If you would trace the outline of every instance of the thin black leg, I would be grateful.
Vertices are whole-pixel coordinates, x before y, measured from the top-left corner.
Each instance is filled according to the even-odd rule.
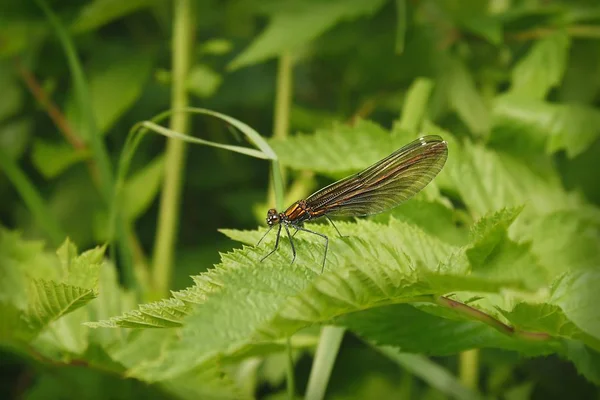
[[[326,235],[316,232],[307,229],[302,227],[297,226],[293,226],[298,230],[304,231],[306,232],[317,235],[325,239],[325,247],[324,256],[323,260],[321,273],[323,272],[325,265],[328,248],[328,238]]]
[[[264,261],[264,260],[275,252],[278,248],[280,238],[281,228],[281,223],[278,228],[275,246],[274,249],[261,259],[260,262]]]
[[[268,230],[267,231],[261,238],[256,245],[257,246],[259,246],[262,241],[268,234],[272,229],[273,227],[273,225],[270,225]]]
[[[325,215],[325,216],[327,219],[335,229],[340,237],[342,238],[349,237],[346,235],[342,235],[335,224],[333,222],[329,216]]]
[[[292,235],[290,235],[289,229],[287,225],[284,225],[284,227],[287,233],[290,243],[293,255],[292,262],[291,260],[291,264],[293,264],[296,258],[296,253],[292,237]]]

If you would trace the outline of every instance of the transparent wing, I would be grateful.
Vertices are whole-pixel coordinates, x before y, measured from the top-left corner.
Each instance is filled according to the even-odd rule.
[[[392,208],[412,197],[430,183],[443,167],[447,158],[447,143],[440,137],[436,135],[430,135],[418,139],[401,148],[387,157],[364,170],[334,183],[316,192],[306,199],[306,203],[311,209],[312,216],[317,217],[326,214],[332,216],[362,216],[380,213]]]

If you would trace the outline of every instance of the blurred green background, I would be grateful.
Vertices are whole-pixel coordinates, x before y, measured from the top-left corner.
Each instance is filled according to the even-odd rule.
[[[472,140],[519,157],[535,169],[538,156],[548,160],[565,191],[577,192],[595,214],[600,204],[600,5],[598,1],[477,0],[192,1],[166,0],[0,1],[0,224],[29,240],[43,239],[51,252],[68,236],[82,251],[109,240],[106,167],[114,177],[129,131],[134,125],[171,108],[190,106],[210,109],[242,121],[270,140],[285,165],[286,205],[344,174],[324,166],[302,169],[302,150],[284,146],[288,137],[320,131],[326,136],[333,126],[352,126],[365,118],[391,130],[401,115],[403,127],[420,127],[421,118],[434,123],[459,139]],[[179,290],[192,285],[191,275],[198,275],[220,261],[220,254],[240,246],[217,229],[253,229],[264,224],[265,211],[275,205],[269,162],[212,147],[188,145],[184,151],[168,153],[165,137],[149,133],[135,153],[125,185],[123,213],[131,224],[126,238],[133,263],[149,273],[149,288],[139,302],[166,297],[166,289]],[[11,398],[72,398],[131,398],[144,396],[204,398],[82,368],[59,366],[33,360],[30,355],[7,351],[0,352],[0,392]],[[489,349],[480,351],[478,389],[485,398],[600,398],[599,388],[578,373],[572,364],[555,355],[525,359],[510,351]],[[347,333],[328,387],[328,398],[400,398],[431,399],[457,397],[430,385]],[[211,142],[250,147],[247,138],[216,117],[189,114],[189,121],[171,122],[171,128]],[[157,253],[161,194],[166,173],[179,165],[182,173],[171,175],[181,185],[174,216],[173,259]],[[234,380],[259,398],[285,398],[284,361],[268,359],[250,379],[238,368]],[[311,366],[312,352],[297,353],[296,368],[297,393],[303,393]],[[153,261],[164,256],[171,267],[165,288],[153,283]],[[461,355],[433,359],[460,376]],[[459,195],[447,194],[457,209],[465,208]],[[132,283],[118,258],[122,284]],[[114,385],[109,394],[97,390],[106,385]],[[411,89],[418,99],[408,105]],[[600,364],[589,363],[598,372]]]

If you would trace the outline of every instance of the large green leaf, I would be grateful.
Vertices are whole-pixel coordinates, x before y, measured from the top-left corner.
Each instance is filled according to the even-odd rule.
[[[445,60],[444,66],[441,70],[440,86],[446,95],[450,108],[454,110],[470,130],[477,135],[484,135],[488,133],[490,128],[490,111],[484,101],[475,84],[473,77],[461,60],[457,58],[449,58]]]
[[[600,292],[597,287],[600,283],[600,265],[597,265],[593,270],[572,272],[564,276],[557,285],[552,296],[552,303],[558,305],[563,311],[566,317],[576,325],[579,329],[596,338],[598,345],[595,349],[600,352],[600,310],[598,306],[600,299]]]
[[[157,194],[161,184],[164,171],[164,156],[159,156],[153,160],[141,169],[133,174],[127,181],[124,188],[124,203],[125,215],[130,219],[134,220],[142,214],[151,204]]]
[[[564,32],[558,32],[534,43],[529,53],[517,64],[512,73],[512,81],[511,92],[516,95],[521,97],[535,99],[544,99],[550,90],[560,84],[566,68],[569,47],[570,43],[569,36]]]
[[[35,139],[33,143],[33,147],[31,155],[32,161],[36,168],[47,178],[55,178],[72,165],[88,158],[90,154],[89,150],[77,150],[67,143],[55,143],[46,141],[42,139]]]
[[[431,312],[432,305],[418,308],[407,304],[398,304],[372,309],[359,313],[347,314],[336,319],[335,323],[347,327],[361,336],[380,345],[394,346],[404,352],[434,355],[449,355],[473,348],[484,348],[488,347],[519,351],[529,356],[553,353],[557,347],[557,342],[529,342],[508,336],[481,322],[464,320],[458,317],[450,318],[443,318]]]
[[[381,0],[375,0],[367,2],[360,0],[335,0],[327,2],[307,1],[291,1],[279,4],[270,4],[271,16],[270,24],[253,42],[249,47],[231,62],[230,68],[238,68],[257,63],[279,55],[288,50],[293,51],[314,39],[341,21],[354,19],[361,16],[374,14],[385,2]]]
[[[18,334],[3,335],[6,340],[29,341],[55,321],[80,308],[97,296],[98,276],[103,260],[104,248],[97,248],[78,255],[76,247],[67,240],[59,249],[57,253],[58,257],[46,254],[39,243],[30,243],[22,241],[18,235],[2,230],[0,237],[0,274],[4,279],[0,280],[5,286],[0,299],[3,315],[6,319],[7,326],[13,326]],[[17,310],[19,314],[15,319]]]
[[[416,135],[397,129],[391,134],[378,125],[370,121],[360,120],[352,126],[340,124],[335,124],[329,129],[318,130],[315,134],[289,137],[284,140],[273,140],[269,142],[278,155],[283,165],[302,170],[310,170],[338,177],[363,169],[380,160],[414,139]]]
[[[313,228],[328,234],[331,240],[325,273],[319,274],[323,251],[322,238],[302,233],[294,236],[298,253],[296,262],[290,265],[291,250],[285,241],[277,253],[261,263],[260,259],[270,249],[248,247],[223,256],[222,265],[196,278],[197,285],[175,295],[173,299],[143,306],[138,311],[89,325],[95,327],[166,327],[181,326],[181,331],[156,358],[146,358],[134,367],[130,373],[141,378],[152,380],[176,376],[219,355],[237,351],[250,344],[281,339],[309,325],[335,320],[339,316],[388,304],[432,300],[434,295],[456,292],[500,293],[507,288],[526,290],[522,281],[483,277],[469,276],[470,267],[463,250],[422,232],[417,226],[393,220],[384,225],[368,221],[338,224],[339,229],[351,237],[344,239],[336,238],[333,227],[321,226]],[[230,237],[254,244],[264,231],[225,231]],[[266,239],[267,246],[274,246],[274,234]],[[183,297],[193,300],[185,303]]]
[[[100,133],[106,133],[127,110],[132,106],[142,93],[142,88],[149,77],[154,57],[153,52],[143,51],[132,52],[128,50],[118,48],[104,53],[99,53],[93,60],[89,75],[89,82],[90,100]],[[91,133],[86,130],[82,122],[80,112],[72,99],[67,105],[67,116],[77,132],[88,141]],[[110,56],[118,56],[119,60],[118,64],[107,64],[106,59]]]
[[[518,152],[526,156],[534,152],[545,149],[549,154],[565,149],[569,157],[575,157],[587,149],[600,135],[600,111],[596,108],[579,104],[554,104],[536,100],[521,98],[510,95],[495,98],[493,113],[493,123],[494,127],[491,139],[494,143]]]
[[[456,190],[472,214],[476,216],[484,215],[488,212],[506,207],[526,205],[528,213],[532,211],[536,214],[543,214],[561,209],[576,208],[582,203],[575,195],[570,195],[563,189],[558,174],[549,159],[538,157],[526,160],[502,151],[494,151],[481,145],[466,141],[459,147],[454,147],[455,151],[449,154],[452,159],[440,173],[451,182],[452,188]]]
[[[95,0],[83,6],[71,27],[75,32],[82,32],[92,30],[139,10],[153,5],[153,0],[132,0],[128,1],[112,0]]]

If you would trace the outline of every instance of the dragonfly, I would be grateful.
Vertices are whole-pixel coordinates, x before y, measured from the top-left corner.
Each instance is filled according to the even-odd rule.
[[[257,247],[274,227],[278,226],[275,245],[272,251],[262,258],[261,262],[277,251],[283,227],[288,237],[292,252],[292,264],[296,258],[296,251],[293,238],[300,230],[324,238],[325,247],[321,271],[324,270],[329,243],[329,236],[304,228],[304,223],[324,217],[331,223],[339,235],[343,237],[330,217],[362,217],[386,212],[411,198],[427,186],[439,173],[447,160],[448,152],[447,142],[437,135],[427,135],[413,141],[362,171],[335,182],[319,190],[306,198],[295,202],[282,213],[273,208],[267,211],[266,222],[269,228],[257,244]],[[290,230],[295,231],[291,235]]]

